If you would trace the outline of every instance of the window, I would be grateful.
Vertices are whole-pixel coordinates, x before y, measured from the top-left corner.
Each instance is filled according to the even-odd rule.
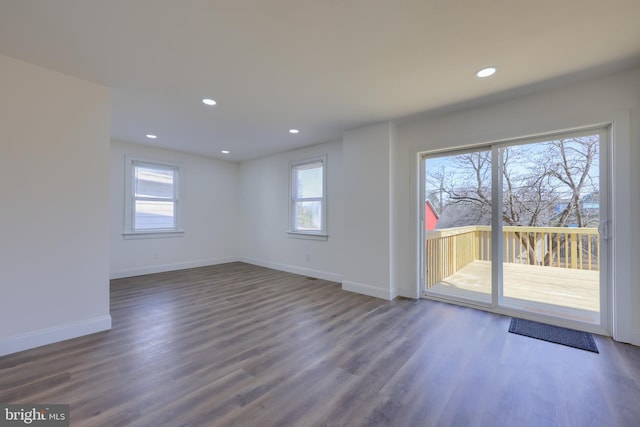
[[[290,232],[296,234],[326,236],[326,156],[301,162],[291,163],[290,210]]]
[[[139,235],[143,237],[150,237],[172,233],[182,233],[182,221],[180,197],[180,166],[156,163],[127,158],[126,187],[125,218],[125,236]]]

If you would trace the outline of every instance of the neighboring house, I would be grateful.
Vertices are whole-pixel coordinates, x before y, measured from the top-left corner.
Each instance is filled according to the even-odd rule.
[[[432,203],[428,200],[426,200],[425,207],[425,227],[426,231],[430,231],[436,228],[439,217],[439,215],[436,210]]]
[[[599,213],[600,209],[599,200],[599,192],[597,191],[586,195],[580,199],[580,212],[586,227],[597,227],[599,223]],[[570,200],[568,199],[563,199],[558,202],[555,207],[555,215],[550,220],[550,224],[555,225],[562,212],[568,207]],[[578,227],[577,215],[573,212],[569,217],[566,223],[566,226],[571,227]]]

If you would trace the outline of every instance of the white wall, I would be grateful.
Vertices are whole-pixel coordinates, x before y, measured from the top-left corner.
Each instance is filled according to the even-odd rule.
[[[419,262],[417,247],[419,243],[416,237],[419,230],[415,213],[415,204],[419,196],[417,173],[413,167],[416,159],[407,145],[401,143],[399,130],[397,124],[393,129],[391,151],[391,198],[392,202],[391,209],[393,213],[391,218],[392,254],[392,275],[395,285],[397,295],[412,298],[417,298],[419,294],[419,285],[416,273]]]
[[[391,197],[391,160],[393,127],[388,122],[346,132],[343,141],[343,163],[348,166],[344,169],[342,187],[345,194],[341,211],[344,228],[343,264],[342,268],[344,289],[387,299],[394,299],[396,290],[391,275],[391,264],[392,246],[390,221],[393,213]]]
[[[111,251],[110,264],[111,278],[117,278],[215,264],[237,260],[240,253],[238,211],[239,167],[237,163],[172,151],[145,145],[112,141],[110,161],[110,201],[109,206]],[[146,160],[179,164],[185,192],[182,199],[185,217],[184,224],[185,232],[183,236],[124,240],[124,197],[125,155]]]
[[[0,192],[1,196],[0,223],[4,224],[0,246],[0,355],[110,328],[108,266],[109,251],[108,218],[109,93],[106,88],[0,55]]]
[[[638,130],[640,103],[640,69],[611,76],[526,96],[512,100],[436,117],[417,118],[398,125],[398,152],[399,166],[412,167],[411,175],[416,176],[417,153],[423,151],[466,146],[600,124],[613,123],[613,221],[614,227],[613,250],[613,274],[616,309],[614,335],[616,339],[640,345],[640,317],[637,313],[640,307],[640,276],[636,246],[640,239],[639,214],[640,172],[637,166],[640,159],[640,136]],[[408,192],[403,186],[404,176],[398,175],[398,206],[412,206],[408,223],[413,232],[403,235],[402,239],[410,238],[400,243],[401,251],[398,258],[417,259],[416,230],[418,203],[415,193],[416,179]],[[418,271],[414,268],[409,281],[415,283]]]
[[[342,259],[343,237],[340,209],[343,191],[342,145],[340,140],[316,145],[256,160],[245,162],[240,165],[240,224],[243,243],[241,250],[242,260],[255,264],[328,280],[342,281]],[[287,232],[289,228],[289,163],[316,157],[327,155],[327,232],[329,236],[326,241],[311,240],[291,237]]]

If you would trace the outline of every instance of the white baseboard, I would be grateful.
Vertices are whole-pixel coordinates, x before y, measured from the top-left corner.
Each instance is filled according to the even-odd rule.
[[[214,265],[239,261],[239,259],[235,257],[225,257],[227,258],[207,259],[197,260],[178,263],[148,266],[131,269],[110,272],[110,279],[117,279],[142,275],[166,272]]]
[[[398,297],[402,297],[412,299],[418,299],[420,296],[417,290],[415,289],[398,288],[396,291],[396,296]]]
[[[631,331],[629,343],[630,344],[637,346],[640,346],[640,330],[634,330],[632,331]]]
[[[241,257],[237,260],[243,262],[255,265],[291,273],[340,283],[342,280],[342,275],[325,271],[307,268],[291,265],[278,263],[264,260],[246,257]]]
[[[111,329],[111,316],[107,314],[89,319],[56,326],[27,333],[0,340],[0,356],[2,356],[38,347],[45,345]]]
[[[387,300],[391,300],[400,295],[405,296],[403,290],[397,290],[383,289],[370,285],[350,281],[344,282],[341,274],[334,273],[315,269],[280,263],[266,260],[248,257],[231,258],[226,258],[190,261],[182,263],[159,265],[119,271],[111,272],[110,278],[115,279],[184,269],[200,267],[238,261],[259,266],[315,278],[341,283],[343,290],[359,293]]]
[[[343,281],[342,285],[342,289],[347,291],[354,292],[370,296],[387,300],[392,300],[397,296],[389,289],[383,289],[375,286],[349,281]]]

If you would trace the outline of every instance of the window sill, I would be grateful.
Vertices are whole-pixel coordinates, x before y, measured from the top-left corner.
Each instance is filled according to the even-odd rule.
[[[322,241],[327,241],[328,239],[328,234],[310,233],[288,231],[287,233],[289,238],[302,239]]]
[[[164,238],[183,237],[185,231],[181,230],[179,231],[159,231],[137,232],[126,232],[122,233],[124,240],[143,239]]]

